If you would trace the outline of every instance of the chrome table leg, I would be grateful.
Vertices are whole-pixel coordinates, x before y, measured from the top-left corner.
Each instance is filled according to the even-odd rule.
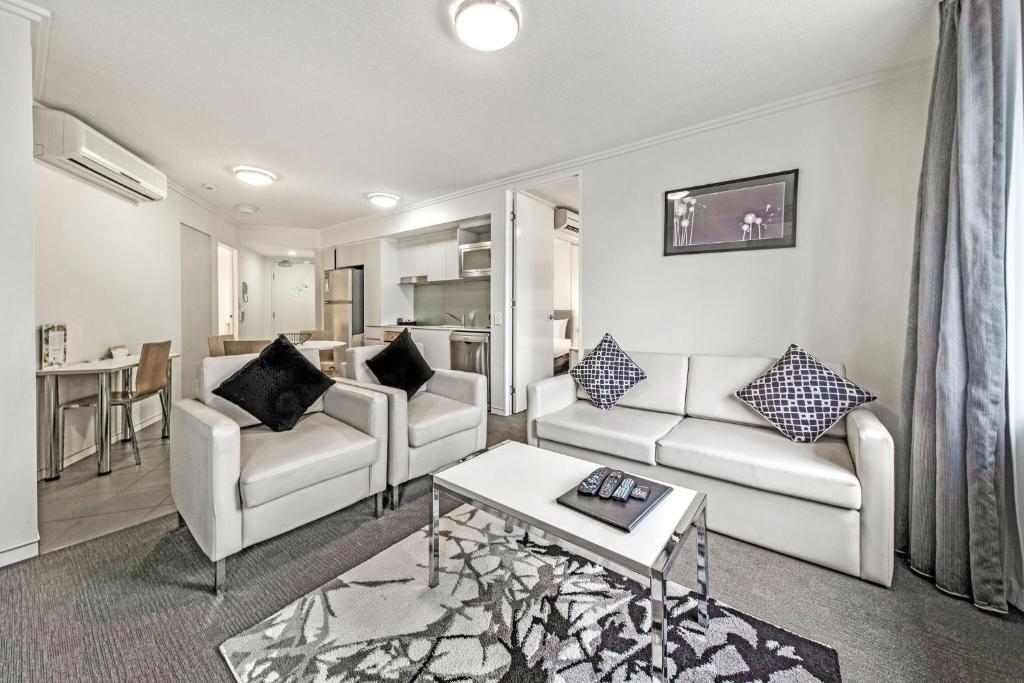
[[[98,475],[104,475],[109,474],[111,470],[110,452],[111,426],[111,372],[100,372],[98,376],[98,397],[96,411],[96,445],[98,464]]]
[[[223,558],[214,562],[214,593],[219,596],[224,590],[226,586],[226,558]]]
[[[161,438],[170,438],[170,424],[172,401],[173,392],[172,383],[172,361],[168,358],[166,369],[166,381],[164,389],[162,391],[161,404],[163,420],[162,421],[162,427]]]
[[[652,569],[650,580],[651,616],[652,620],[651,633],[651,654],[652,678],[656,680],[667,681],[667,662],[668,622],[666,609],[667,599],[667,583],[663,571],[659,569]]]
[[[44,396],[46,416],[48,428],[48,451],[46,455],[47,466],[45,476],[46,481],[59,479],[61,472],[61,461],[63,442],[59,417],[59,380],[57,374],[47,374],[44,379]]]
[[[698,625],[706,630],[709,625],[709,611],[708,607],[709,587],[709,550],[706,526],[706,511],[702,509],[695,523],[697,534],[696,542],[697,546],[698,608]]]
[[[378,518],[382,517],[383,513],[383,492],[379,492],[374,495],[375,512],[375,516]]]
[[[511,517],[505,518],[504,526],[504,530],[506,534],[511,534],[514,530],[514,526]]]
[[[431,477],[430,524],[429,573],[429,587],[436,587],[439,582],[439,567],[440,559],[439,536],[439,492]]]
[[[122,408],[121,442],[126,442],[131,439],[130,432],[131,427],[130,418],[131,405],[124,405]],[[127,368],[121,371],[121,388],[122,392],[127,393],[131,391],[132,372],[131,368]]]

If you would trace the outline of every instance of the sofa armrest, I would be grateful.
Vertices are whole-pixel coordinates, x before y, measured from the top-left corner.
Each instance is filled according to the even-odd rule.
[[[340,386],[353,387],[385,396],[387,401],[388,423],[387,452],[387,484],[394,485],[406,482],[409,476],[408,417],[408,399],[405,391],[374,383],[360,382],[352,379],[342,378],[334,381]]]
[[[576,385],[575,381],[570,375],[566,374],[545,379],[529,385],[527,389],[527,438],[530,445],[537,446],[537,439],[535,425],[535,421],[539,418],[566,408],[577,400]]]
[[[847,442],[862,492],[861,521],[861,578],[891,587],[894,564],[894,446],[892,437],[874,413],[867,409],[861,408],[850,412],[847,417]]]
[[[176,506],[201,549],[212,560],[217,561],[242,549],[242,521],[239,485],[240,471],[240,430],[237,423],[223,414],[195,400],[186,399],[174,403],[171,416],[171,430],[174,436],[170,444],[171,491]]]
[[[342,383],[336,383],[324,393],[324,413],[333,418],[375,438],[378,444],[377,458],[370,471],[371,488],[374,492],[383,491],[386,484],[389,441],[388,406],[388,397],[380,392]]]
[[[426,383],[425,388],[427,392],[443,396],[464,403],[477,406],[486,410],[487,404],[487,381],[485,376],[481,374],[462,371],[437,369],[431,379]]]

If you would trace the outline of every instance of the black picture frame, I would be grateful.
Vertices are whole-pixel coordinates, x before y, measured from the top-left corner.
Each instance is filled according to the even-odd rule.
[[[666,191],[664,195],[664,256],[796,247],[798,169],[784,171]]]

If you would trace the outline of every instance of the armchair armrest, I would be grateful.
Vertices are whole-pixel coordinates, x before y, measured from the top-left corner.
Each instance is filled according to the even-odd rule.
[[[388,418],[387,437],[387,483],[393,485],[403,483],[408,480],[409,472],[408,423],[408,399],[405,391],[373,383],[357,381],[353,379],[342,378],[335,381],[338,386],[356,388],[386,397]]]
[[[477,406],[486,410],[487,404],[487,381],[485,376],[480,374],[454,370],[436,369],[432,378],[425,385],[425,391],[468,404]]]
[[[537,439],[535,427],[535,421],[539,418],[566,408],[577,400],[576,382],[569,374],[552,377],[530,384],[527,389],[527,430],[528,444],[537,446]]]
[[[857,476],[860,481],[862,494],[861,519],[861,578],[888,586],[892,583],[894,556],[894,445],[890,434],[874,413],[867,409],[861,408],[850,412],[847,417],[847,441]]]
[[[389,437],[388,412],[388,398],[385,394],[356,386],[340,383],[336,383],[324,393],[324,413],[331,417],[375,438],[378,444],[378,456],[370,471],[371,487],[372,491],[383,491],[386,484]]]
[[[242,549],[242,522],[239,486],[240,470],[240,430],[238,424],[225,415],[197,401],[188,399],[176,402],[172,407],[171,428],[174,435],[170,445],[171,492],[176,506],[201,549],[215,562]]]

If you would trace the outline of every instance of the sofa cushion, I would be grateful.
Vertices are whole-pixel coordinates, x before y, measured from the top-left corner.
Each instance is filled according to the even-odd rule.
[[[262,425],[240,430],[240,490],[243,503],[246,507],[254,507],[324,481],[368,466],[378,458],[378,445],[376,439],[323,413],[303,416],[291,431],[277,433]]]
[[[646,379],[646,374],[619,346],[609,333],[605,333],[598,345],[569,372],[596,407],[607,410],[614,406],[624,394],[636,385]]]
[[[861,489],[850,454],[845,441],[825,438],[811,444],[795,443],[776,431],[743,425],[687,417],[657,444],[657,462],[661,465],[755,488],[850,509],[861,509]]]
[[[258,357],[258,353],[233,356],[205,357],[198,365],[196,379],[196,389],[197,397],[202,403],[232,419],[242,428],[260,424],[260,420],[237,405],[212,393],[222,383],[249,362]],[[323,401],[321,396],[304,412],[308,414],[323,411]],[[315,350],[304,349],[300,352],[312,363],[318,363],[319,353]]]
[[[735,397],[734,393],[765,372],[776,362],[778,358],[707,355],[691,355],[689,361],[685,414],[689,416],[774,429],[768,421],[747,405]],[[844,438],[846,433],[844,418],[824,434],[829,437]],[[845,377],[845,367],[840,363],[822,361],[826,366]]]
[[[479,426],[481,418],[481,408],[429,392],[422,392],[411,399],[408,404],[408,438],[410,447],[418,447],[428,444],[455,433]]]
[[[366,365],[382,385],[404,390],[410,400],[425,383],[435,374],[413,341],[410,331],[406,328],[382,350],[366,361]]]
[[[648,378],[635,386],[620,398],[616,406],[635,408],[675,414],[681,416],[685,415],[685,406],[688,364],[688,356],[679,354],[628,351],[628,355],[645,373]],[[587,399],[587,394],[582,388],[578,388],[577,397]]]
[[[655,464],[655,452],[657,440],[671,431],[681,418],[675,415],[618,406],[608,410],[601,410],[588,401],[578,401],[557,412],[538,418],[535,427],[538,438],[559,442],[648,464]]]
[[[754,409],[792,441],[800,443],[811,443],[816,441],[830,428],[845,417],[851,410],[877,399],[874,395],[836,373],[794,343],[769,370],[735,393],[736,397]]]

